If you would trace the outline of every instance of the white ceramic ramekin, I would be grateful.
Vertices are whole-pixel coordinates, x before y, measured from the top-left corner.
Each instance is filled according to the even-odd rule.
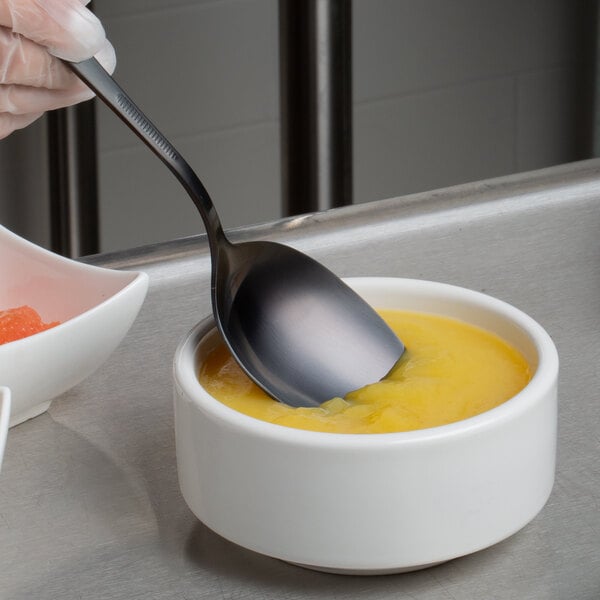
[[[483,549],[515,533],[535,517],[547,500],[554,482],[556,443],[558,357],[553,341],[537,322],[509,304],[480,293],[442,283],[392,278],[357,278],[345,280],[375,307],[414,310],[455,317],[494,332],[518,348],[534,369],[533,379],[518,395],[490,411],[456,423],[424,430],[383,434],[335,434],[304,431],[271,424],[241,414],[211,397],[197,381],[197,363],[218,340],[210,317],[199,323],[179,345],[174,360],[174,395],[177,459],[181,492],[193,512],[206,526],[236,544],[266,555],[321,570],[371,574],[418,569]]]

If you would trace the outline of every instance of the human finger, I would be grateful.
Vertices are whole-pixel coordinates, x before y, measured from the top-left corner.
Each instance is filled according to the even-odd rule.
[[[3,139],[16,130],[21,129],[29,125],[39,118],[44,113],[40,112],[39,113],[16,115],[8,113],[0,113],[0,139]]]
[[[61,60],[52,56],[41,46],[17,34],[11,32],[5,28],[0,27],[0,85],[8,85],[12,84],[51,89],[70,89],[81,88],[83,84],[64,64]],[[103,48],[97,55],[97,59],[109,73],[113,73],[116,63],[116,55],[113,47],[107,39]]]
[[[97,54],[103,48],[106,38],[104,28],[97,17],[79,0],[1,0],[0,5],[0,24],[48,48],[51,54],[70,61],[79,62]]]
[[[26,86],[12,85],[0,86],[0,113],[7,113],[15,115],[23,115],[38,112],[42,112],[72,105],[92,98],[95,94],[84,85],[65,90],[51,90]]]

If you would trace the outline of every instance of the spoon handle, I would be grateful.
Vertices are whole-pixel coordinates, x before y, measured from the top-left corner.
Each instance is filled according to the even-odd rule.
[[[127,94],[94,57],[78,63],[65,62],[67,66],[77,74],[105,103],[163,162],[169,168],[184,187],[193,201],[201,215],[205,225],[212,250],[222,243],[227,241],[214,205],[207,191],[193,170],[176,149],[146,116]]]

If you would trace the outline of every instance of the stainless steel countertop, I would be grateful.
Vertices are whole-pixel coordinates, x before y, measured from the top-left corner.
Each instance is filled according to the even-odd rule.
[[[49,412],[11,430],[0,480],[0,596],[3,600],[88,599],[248,599],[350,598],[434,600],[526,599],[597,600],[600,596],[600,326],[600,161],[592,160],[542,171],[342,209],[232,232],[234,239],[265,238],[287,242],[318,258],[341,275],[388,275],[440,280],[480,290],[509,301],[537,319],[555,339],[561,359],[558,462],[556,483],[549,502],[537,518],[517,534],[491,548],[424,571],[392,576],[354,577],[316,573],[246,551],[218,537],[195,519],[180,495],[176,472],[171,391],[171,361],[177,342],[209,308],[209,256],[204,236],[88,259],[95,264],[148,271],[151,279],[149,294],[138,319],[120,347],[94,375],[53,403]]]

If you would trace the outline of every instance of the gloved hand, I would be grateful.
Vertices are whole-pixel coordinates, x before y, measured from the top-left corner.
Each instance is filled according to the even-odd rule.
[[[116,61],[114,49],[106,37],[101,23],[85,6],[90,0],[0,0],[0,139],[19,129],[28,125],[48,110],[64,107],[92,98],[94,94],[56,57],[76,62],[95,56],[109,72],[113,72]]]

